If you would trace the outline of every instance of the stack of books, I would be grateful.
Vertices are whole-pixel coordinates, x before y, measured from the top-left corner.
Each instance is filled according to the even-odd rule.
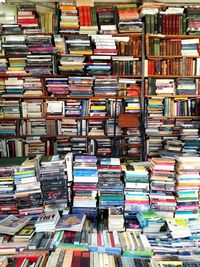
[[[2,105],[3,117],[6,118],[20,118],[20,105],[19,100],[2,100]]]
[[[185,219],[179,218],[169,218],[171,219],[166,219],[167,226],[171,236],[173,237],[171,238],[177,238],[175,239],[182,238],[191,237],[191,232],[189,226],[189,225]]]
[[[124,215],[126,222],[132,220],[130,219],[135,218],[135,214],[138,212],[143,211],[148,211],[149,209],[149,175],[148,170],[144,167],[146,166],[139,165],[134,164],[136,165],[125,164],[127,165],[123,165],[123,170],[125,173],[125,187],[124,191],[125,199],[125,210]]]
[[[14,172],[14,165],[17,163],[22,162],[16,158],[8,158],[10,159],[5,158],[1,158],[0,163],[0,189],[1,193],[0,200],[0,214],[18,213],[17,200],[16,202],[14,188],[15,190],[14,184],[14,180],[13,176]]]
[[[24,91],[23,95],[26,96],[41,96],[43,95],[43,91],[42,80],[40,78],[32,77],[26,77],[22,80],[24,81],[23,86]]]
[[[97,100],[91,100],[90,103],[90,110],[89,114],[90,116],[99,117],[103,117],[107,115],[107,100],[103,99],[99,99]]]
[[[17,127],[18,125],[17,126],[18,122],[15,120],[1,120],[0,125],[0,135],[17,135],[18,131]],[[4,150],[5,152],[6,147]]]
[[[80,121],[79,121],[75,119],[61,119],[63,120],[58,120],[57,123],[58,131],[58,135],[61,135],[74,136],[78,135],[78,126],[80,130],[80,125],[81,125]]]
[[[72,149],[72,145],[70,139],[64,138],[59,137],[58,139],[57,137],[57,150],[56,150],[58,154],[65,154],[69,152],[71,152]]]
[[[84,115],[82,116],[86,115],[81,112],[84,110],[84,101],[88,101],[87,100],[83,100],[69,99],[68,101],[68,98],[65,102],[65,116],[79,116]]]
[[[114,37],[111,35],[93,35],[92,38],[93,43],[94,41],[95,48],[93,49],[93,53],[94,55],[109,56],[116,56],[118,52],[118,51]]]
[[[23,102],[21,103],[22,109],[22,117],[25,118],[41,118],[43,115],[42,110],[43,112],[43,100],[41,99],[27,99]]]
[[[27,155],[33,157],[31,156],[40,155],[44,155],[45,153],[45,144],[42,140],[41,142],[40,136],[29,136],[31,137],[26,137],[25,142],[25,146],[27,153]],[[39,123],[40,125],[41,121],[39,121]],[[44,123],[42,120],[42,125]]]
[[[110,155],[112,154],[112,150],[111,148],[112,146],[111,139],[107,138],[96,138],[93,143],[93,140],[91,140],[91,141],[93,148],[94,153],[96,153],[101,156]]]
[[[181,78],[177,79],[177,84],[176,93],[179,95],[194,95],[198,92],[197,88],[198,90],[198,83],[196,79],[190,78]]]
[[[62,55],[60,58],[60,65],[58,67],[59,72],[62,74],[71,73],[69,72],[76,73],[78,72],[83,73],[84,71],[84,63],[85,57],[81,55],[70,55],[66,54],[68,55]]]
[[[26,36],[22,35],[7,35],[9,36],[5,36],[2,38],[2,42],[1,46],[5,55],[25,55],[29,54],[28,48],[26,42]]]
[[[59,27],[60,34],[61,33],[78,33],[79,31],[79,23],[78,10],[77,10],[75,1],[71,1],[73,2],[67,2],[65,3],[63,2],[59,4],[59,9],[61,12]]]
[[[165,222],[155,211],[151,210],[150,211],[144,212],[140,212],[136,214],[136,216],[142,229],[143,229],[143,233],[159,233],[161,228],[162,227],[163,227]]]
[[[102,209],[108,209],[109,207],[113,207],[124,206],[124,195],[123,190],[124,188],[123,183],[121,179],[121,167],[119,158],[101,158],[100,163],[98,167],[99,177],[99,208]]]
[[[120,33],[131,32],[142,32],[142,20],[140,19],[139,12],[135,5],[133,4],[118,4],[117,7],[118,17],[119,21],[118,24],[118,28]]]
[[[32,135],[30,136],[36,137],[38,136],[39,137],[43,135],[46,135],[46,120],[44,119],[31,119],[27,121],[27,126],[26,124],[27,128],[26,131],[27,135]]]
[[[67,181],[67,177],[65,173],[65,169],[64,160],[59,157],[59,155],[55,155],[53,156],[45,157],[44,155],[41,161],[40,172],[40,177],[43,196],[44,204],[46,206],[50,205],[50,206],[61,209],[62,210],[67,208],[68,206],[68,196]]]
[[[125,109],[125,113],[139,113],[140,109],[140,105],[139,98],[128,98],[130,99],[125,99],[124,107]]]
[[[37,18],[38,16],[35,4],[27,3],[23,4],[20,4],[17,16],[17,21],[20,26],[24,29],[31,29],[38,28],[38,23]]]
[[[117,78],[115,77],[114,77],[99,76],[95,78],[94,89],[94,95],[97,96],[104,96],[102,95],[110,96],[114,96],[118,94],[119,87]]]
[[[4,80],[5,87],[4,91],[5,90],[3,94],[1,95],[6,96],[22,96],[24,92],[24,82],[22,78],[8,78]]]
[[[7,58],[1,58],[0,61],[0,74],[5,74],[7,72],[8,60]]]
[[[55,100],[49,101],[47,99],[46,106],[46,113],[48,118],[59,117],[63,117],[64,115],[64,101],[60,100],[59,102],[59,100]]]
[[[36,171],[38,168],[37,163],[38,165],[37,158],[30,159],[32,160],[26,159],[20,166],[16,168],[15,169],[13,177],[14,177],[14,181],[16,186],[15,196],[19,204],[19,212],[20,216],[25,216],[31,214],[38,214],[42,212],[43,210],[43,203],[42,198],[41,187],[39,179],[38,174]]]
[[[88,153],[88,149],[87,144],[88,146],[88,142],[87,138],[77,137],[73,137],[71,138],[72,150],[74,154],[86,154]]]
[[[105,75],[105,76],[111,73],[111,66],[112,68],[111,60],[111,56],[109,55],[92,55],[86,60],[86,64],[85,62],[87,72],[92,75]]]
[[[88,135],[93,136],[105,136],[105,132],[104,121],[103,119],[96,118],[98,119],[89,119],[88,122]]]
[[[105,34],[113,34],[117,33],[116,16],[115,8],[111,6],[109,7],[104,7],[106,8],[98,7],[96,9],[97,15],[99,27],[100,33]]]
[[[176,183],[177,203],[177,208],[175,214],[175,218],[193,219],[197,219],[199,214],[199,199],[198,197],[199,193],[200,181],[200,177],[199,173],[200,167],[199,168],[200,158],[198,157],[191,156],[189,157],[185,156],[181,156],[177,158],[176,175],[177,185]]]
[[[73,193],[74,191],[73,208],[73,213],[84,213],[92,216],[96,216],[97,214],[97,191],[98,179],[97,160],[96,156],[87,156],[81,155],[75,157],[75,160],[73,168],[74,170],[73,174],[74,178]]]
[[[51,35],[28,35],[26,38],[26,43],[28,47],[28,51],[32,54],[42,54],[44,55],[55,54],[55,47],[53,46],[52,39]]]
[[[157,158],[153,157],[151,160],[150,171],[151,169],[150,178],[150,186],[151,190],[150,195],[150,200],[151,208],[155,210],[161,217],[162,218],[169,218],[174,216],[174,213],[176,209],[175,186],[175,160],[167,158]]]
[[[123,208],[119,207],[120,208],[109,208],[108,221],[108,231],[111,232],[116,231],[123,232],[125,230],[124,225],[124,212]]]
[[[151,98],[153,99],[148,99],[147,109],[148,115],[148,116],[153,117],[158,116],[162,116],[163,114],[163,107],[164,109],[163,99],[161,98]]]
[[[8,58],[8,67],[6,71],[6,74],[26,74],[26,69],[25,71],[26,63],[26,59],[27,58],[23,57],[18,58],[20,57],[16,58]]]
[[[69,80],[69,87],[70,95],[73,96],[91,96],[93,95],[92,90],[94,78],[92,77],[81,77],[77,76],[71,77],[70,75]]]
[[[37,233],[42,232],[54,232],[55,230],[55,228],[60,218],[60,216],[58,210],[49,210],[51,211],[46,211],[39,216],[35,224],[36,231]]]
[[[87,56],[92,55],[92,50],[91,43],[90,39],[88,35],[74,35],[70,36],[66,36],[65,42],[66,44],[66,48],[67,54],[74,55],[83,55]]]
[[[53,72],[53,59],[52,55],[46,54],[36,54],[38,55],[32,54],[34,55],[27,55],[27,61],[26,68],[25,68],[27,73],[34,74],[43,75],[48,74],[52,74]]]
[[[50,94],[48,95],[67,95],[69,94],[68,83],[68,78],[64,78],[64,77],[62,78],[47,78],[45,79],[47,92]]]
[[[200,32],[200,26],[199,28],[200,23],[199,10],[199,6],[188,6],[186,7],[187,23],[187,33],[193,35],[193,34],[197,34],[197,36]]]

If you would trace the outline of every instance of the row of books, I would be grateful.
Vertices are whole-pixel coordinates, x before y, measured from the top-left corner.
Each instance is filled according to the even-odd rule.
[[[179,6],[166,5],[163,3],[157,3],[153,6],[152,3],[144,3],[141,7],[141,16],[145,16],[146,31],[147,33],[156,34],[167,34],[172,35],[191,34],[191,35],[195,34],[199,34],[199,15],[198,17],[199,7],[197,6],[186,6],[183,4]]]
[[[62,33],[75,33],[80,32],[95,33],[98,31],[105,34],[110,33],[116,33],[119,31],[120,33],[129,32],[141,32],[142,28],[142,22],[139,17],[139,13],[136,5],[132,4],[126,4],[110,5],[107,7],[80,6],[76,6],[75,3],[68,2],[66,3],[61,3],[59,6],[60,14],[59,31]]]
[[[146,93],[149,95],[170,95],[168,94],[175,95],[198,95],[200,91],[199,89],[200,89],[199,79],[187,78],[164,79],[157,79],[149,78],[147,83],[146,84]]]
[[[87,97],[98,96],[96,97],[105,96],[112,97],[116,95],[121,96],[119,97],[125,96],[138,97],[141,92],[141,83],[137,79],[127,78],[117,78],[116,76],[112,76],[80,77],[76,76],[76,77],[69,76],[68,78],[64,77],[41,78],[31,77],[16,77],[0,78],[0,94],[4,97],[20,97],[25,96],[29,97],[38,96],[57,96],[68,95],[69,97],[78,96]],[[44,87],[43,81],[46,85]]]
[[[52,118],[56,119],[68,117],[93,117],[102,118],[106,116],[114,117],[115,115],[117,116],[122,113],[139,113],[140,109],[140,104],[138,98],[128,98],[123,100],[119,99],[117,101],[113,99],[95,99],[97,100],[89,99],[81,100],[75,99],[57,100],[47,100],[45,101],[41,99],[27,99],[22,102],[19,100],[2,100],[0,104],[1,104],[0,115],[1,118],[31,118]],[[46,107],[46,112],[44,111]]]
[[[196,59],[184,57],[184,58],[163,59],[152,59],[146,60],[146,72],[147,76],[150,75],[163,75],[182,76],[197,76],[200,74],[199,69],[200,64],[199,63],[199,58],[196,58]]]
[[[148,56],[194,56],[199,56],[199,50],[200,46],[198,38],[188,39],[176,40],[178,39],[165,39],[151,38],[150,36],[148,46]]]
[[[97,230],[95,224],[83,214],[64,214],[60,216],[57,210],[47,210],[37,217],[35,221],[31,217],[21,218],[11,215],[1,220],[1,225],[0,230],[2,237],[2,242],[0,246],[0,255],[12,255],[15,261],[23,256],[28,258],[35,253],[33,261],[37,260],[37,251],[40,255],[46,254],[47,266],[52,266],[59,261],[60,264],[69,264],[64,266],[78,266],[72,263],[78,261],[84,263],[94,261],[98,265],[98,260],[109,263],[109,258],[117,262],[116,264],[107,266],[117,266],[118,261],[127,264],[137,264],[137,266],[156,266],[149,263],[159,263],[162,265],[155,265],[160,267],[167,264],[186,266],[191,262],[194,264],[199,264],[198,247],[199,235],[199,220],[189,222],[182,218],[172,218],[164,220],[154,211],[142,212],[137,213],[136,216],[140,230],[127,229],[126,231],[119,231]],[[189,252],[192,247],[192,253]],[[164,230],[160,231],[163,226]],[[184,261],[186,265],[183,265]]]
[[[199,103],[198,99],[184,98],[184,95],[183,98],[178,97],[176,98],[165,98],[161,97],[153,98],[148,99],[147,110],[148,116],[154,118],[154,117],[165,116],[199,116]]]

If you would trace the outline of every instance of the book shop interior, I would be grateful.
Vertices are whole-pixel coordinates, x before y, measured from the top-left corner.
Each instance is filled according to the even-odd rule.
[[[113,0],[0,0],[0,267],[200,267],[200,1],[196,0]]]

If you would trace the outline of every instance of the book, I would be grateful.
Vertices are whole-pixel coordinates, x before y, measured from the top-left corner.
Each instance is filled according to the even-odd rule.
[[[57,231],[63,230],[64,231],[70,231],[81,232],[86,218],[86,216],[82,214],[66,214],[68,215],[63,215],[58,222],[55,229]]]

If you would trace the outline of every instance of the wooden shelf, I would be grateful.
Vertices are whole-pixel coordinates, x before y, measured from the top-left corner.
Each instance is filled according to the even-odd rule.
[[[200,75],[196,76],[198,75],[147,75],[149,76],[145,76],[145,78],[158,78],[162,79],[161,78],[165,79],[166,77],[166,79],[173,78],[199,78],[200,80]]]
[[[168,94],[165,94],[161,95],[147,95],[144,97],[149,98],[200,98],[200,95],[176,95]]]
[[[200,119],[200,116],[166,116],[162,115],[164,116],[154,116],[150,117],[152,116],[147,116],[148,119],[163,119],[167,118],[178,119]]]
[[[177,59],[186,58],[195,58],[193,59],[197,58],[200,58],[200,55],[196,56],[192,56],[178,55],[164,55],[166,56],[161,55],[155,56],[157,55],[147,55],[147,57],[146,55],[147,59],[170,59],[179,58]]]

